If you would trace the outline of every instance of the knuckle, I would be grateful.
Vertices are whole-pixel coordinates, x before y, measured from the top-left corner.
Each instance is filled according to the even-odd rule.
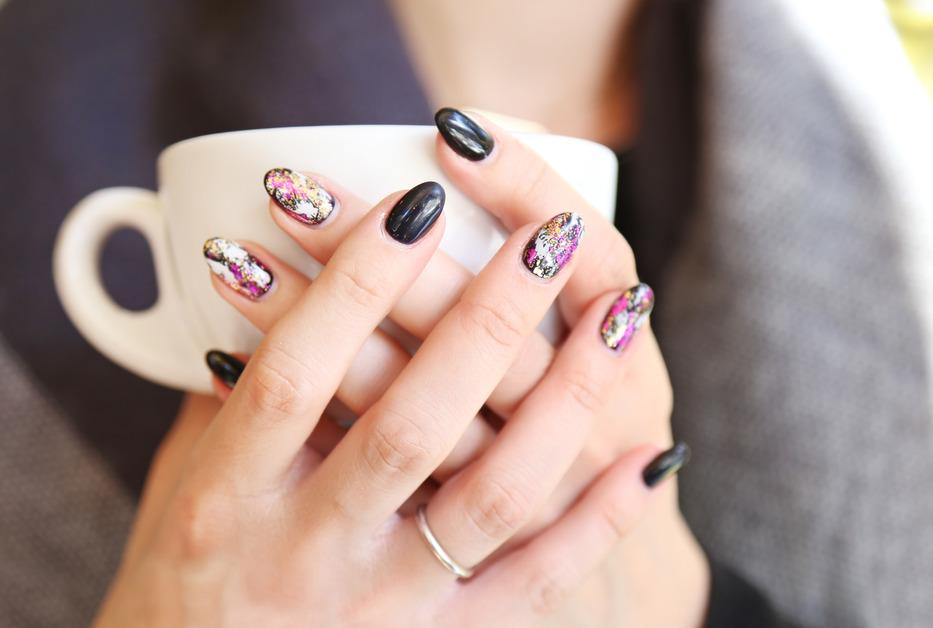
[[[504,298],[493,304],[485,301],[470,301],[464,302],[463,314],[465,327],[479,338],[487,338],[497,346],[511,349],[524,341],[524,315],[520,308],[510,300]]]
[[[578,367],[566,373],[561,384],[566,392],[578,407],[588,414],[596,414],[601,410],[603,403],[603,392],[598,382],[584,369]]]
[[[207,492],[187,492],[179,495],[175,500],[173,505],[170,530],[172,544],[180,558],[187,561],[196,561],[211,556],[223,547],[232,536],[233,518],[234,513],[226,497],[219,493]]]
[[[562,565],[556,568],[538,568],[527,581],[527,597],[532,612],[538,615],[549,615],[559,611],[568,595],[567,586],[558,574],[565,573]]]
[[[245,382],[245,395],[256,414],[264,417],[275,416],[290,416],[297,412],[312,383],[308,368],[299,360],[280,348],[272,347],[252,361],[250,377]]]
[[[526,494],[516,487],[496,477],[486,475],[477,481],[470,492],[466,506],[466,514],[475,527],[488,539],[498,542],[509,538],[523,525],[530,515],[531,504]]]
[[[364,268],[358,263],[339,262],[328,267],[332,274],[333,284],[339,300],[347,301],[365,310],[382,307],[389,301],[390,284],[386,281],[383,272],[374,272],[373,268]]]
[[[382,476],[409,476],[425,472],[431,466],[436,449],[433,439],[420,421],[409,414],[399,411],[391,410],[386,412],[374,423],[370,437],[366,441],[363,458],[373,473]]]

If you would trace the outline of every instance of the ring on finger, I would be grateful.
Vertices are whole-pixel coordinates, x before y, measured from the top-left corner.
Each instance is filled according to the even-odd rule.
[[[426,504],[421,504],[418,508],[416,514],[416,522],[418,531],[427,544],[432,553],[443,566],[460,579],[469,579],[473,574],[474,570],[461,565],[450,556],[440,543],[432,531],[427,521],[426,510]]]

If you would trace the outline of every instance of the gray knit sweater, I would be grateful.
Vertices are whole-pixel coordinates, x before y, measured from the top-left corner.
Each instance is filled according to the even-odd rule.
[[[674,430],[695,448],[694,463],[682,477],[682,508],[706,549],[761,587],[784,614],[806,626],[919,628],[933,623],[933,389],[929,381],[933,319],[933,184],[921,167],[933,164],[933,130],[878,3],[710,0],[700,32],[698,196],[672,260],[664,266],[655,321],[675,388]],[[135,489],[152,443],[171,418],[174,397],[152,393],[111,370],[96,391],[81,368],[93,359],[69,328],[58,332],[61,313],[32,294],[51,290],[47,270],[14,276],[0,288],[0,478],[0,624],[15,626],[58,626],[87,624],[115,568],[134,507]],[[110,88],[117,103],[121,86],[134,81],[163,88],[137,120],[119,106],[86,123],[99,125],[103,134],[69,137],[91,156],[97,141],[112,141],[106,168],[102,156],[71,166],[52,153],[43,165],[49,184],[33,197],[15,187],[29,174],[12,160],[0,168],[3,194],[18,194],[38,226],[44,214],[95,187],[119,183],[147,185],[154,150],[177,137],[232,126],[343,120],[323,115],[294,119],[288,111],[257,114],[268,100],[249,100],[248,91],[232,110],[212,111],[209,90],[224,98],[224,76],[198,90],[185,73],[209,62],[221,43],[221,32],[185,33],[181,26],[175,48],[194,36],[202,47],[176,71],[153,77],[134,72]],[[60,122],[83,104],[64,98],[75,71],[45,78],[53,87],[32,107],[23,98],[45,70],[74,62],[64,51],[121,69],[143,47],[165,51],[167,3],[141,3],[151,15],[122,2],[58,3],[51,0],[10,0],[0,17],[0,119],[0,140],[19,156],[30,150],[27,141],[56,143],[38,132],[20,141],[19,128],[41,128],[41,116]],[[425,122],[417,106],[374,111],[366,90],[378,89],[393,103],[392,90],[413,91],[413,77],[378,25],[387,22],[378,2],[319,2],[322,19],[343,20],[339,34],[370,28],[359,58],[332,59],[348,77],[375,54],[392,82],[333,92],[356,121]],[[119,20],[120,50],[107,52],[107,36],[86,40],[66,30],[82,21]],[[0,232],[2,251],[48,246],[50,240],[26,226]],[[134,405],[140,410],[102,427],[80,418]],[[189,107],[181,123],[165,111],[166,98]],[[233,8],[221,12],[230,29],[244,29]],[[129,159],[118,158],[131,141],[148,147]],[[97,447],[95,437],[110,429],[112,447]],[[123,126],[142,129],[132,137],[107,132]],[[39,314],[23,316],[20,309],[35,303]],[[55,60],[42,58],[56,41]],[[146,445],[132,450],[136,433]],[[21,259],[4,258],[11,270]],[[220,127],[198,126],[209,118]]]

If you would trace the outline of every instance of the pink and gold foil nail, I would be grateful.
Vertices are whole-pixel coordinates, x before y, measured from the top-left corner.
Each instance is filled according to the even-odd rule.
[[[582,238],[584,231],[583,219],[577,214],[572,212],[565,212],[555,216],[543,225],[529,241],[524,248],[522,255],[522,261],[531,273],[543,279],[551,279],[570,261]]]
[[[601,335],[605,343],[609,348],[618,352],[623,351],[630,342],[637,330],[641,327],[651,314],[654,304],[654,291],[646,284],[640,283],[621,294],[612,304],[600,328]]]
[[[264,264],[236,242],[221,238],[211,238],[204,243],[203,250],[204,256],[211,271],[230,287],[251,299],[258,299],[269,291],[273,283],[273,276],[271,272]]]
[[[273,168],[264,175],[264,187],[271,198],[289,215],[300,222],[311,225],[319,224],[325,220],[335,211],[337,204],[336,198],[314,180],[298,172],[293,171],[287,168]]]

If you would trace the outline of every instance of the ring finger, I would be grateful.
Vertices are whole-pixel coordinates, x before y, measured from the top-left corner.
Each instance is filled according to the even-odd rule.
[[[520,406],[492,444],[481,457],[440,488],[427,507],[426,516],[433,534],[456,562],[465,567],[480,563],[527,524],[551,494],[582,449],[595,420],[603,411],[611,390],[621,381],[620,355],[606,346],[600,333],[606,314],[618,293],[609,293],[597,299],[579,321],[542,382]]]
[[[231,472],[249,491],[279,481],[289,469],[365,341],[429,260],[442,236],[444,191],[437,183],[428,182],[411,189],[390,208],[387,203],[377,205],[346,239],[322,273],[264,338],[202,444],[206,455],[201,468],[211,469],[219,465],[225,470],[218,476],[230,478]],[[274,297],[278,289],[268,267],[235,242],[213,238],[205,244],[204,254],[211,271],[236,291],[260,302]]]

